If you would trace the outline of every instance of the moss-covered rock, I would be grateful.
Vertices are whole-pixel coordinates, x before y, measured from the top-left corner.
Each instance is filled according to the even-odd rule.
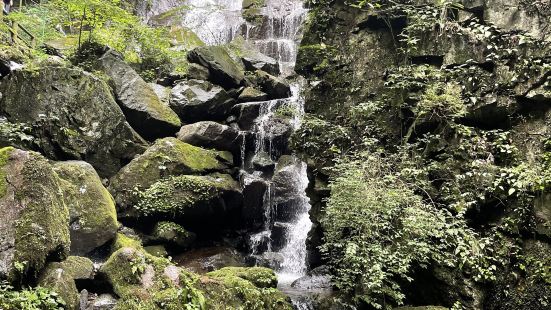
[[[241,206],[242,198],[241,189],[239,185],[231,176],[223,174],[214,174],[206,176],[198,176],[184,175],[171,177],[160,181],[156,183],[140,194],[140,198],[138,202],[134,207],[138,215],[144,216],[167,217],[172,217],[180,219],[185,223],[191,225],[195,228],[203,226],[209,222],[222,219],[230,215],[234,211],[238,211]],[[229,217],[224,220],[228,221]]]
[[[276,289],[272,287],[274,284],[275,274],[268,269],[262,268],[251,268],[250,272],[248,268],[230,267],[206,274],[213,279],[202,279],[199,287],[203,289],[209,309],[238,309],[242,307],[253,310],[267,309],[288,310],[293,309],[286,296]],[[262,286],[255,285],[252,281],[260,284]]]
[[[0,82],[0,91],[3,95],[0,101],[0,109],[10,122],[25,124],[33,129],[31,134],[41,152],[51,159],[79,159],[91,163],[102,177],[113,175],[122,165],[121,163],[132,159],[135,155],[144,151],[146,142],[128,125],[120,108],[113,99],[110,89],[103,81],[91,74],[63,64],[39,63],[26,69],[14,72]]]
[[[127,120],[138,133],[145,138],[151,140],[172,135],[176,132],[181,125],[180,118],[166,105],[162,104],[154,90],[124,61],[122,56],[112,50],[108,51],[98,60],[99,66],[102,70],[109,78],[118,102],[125,113]]]
[[[101,268],[100,272],[112,286],[116,294],[121,298],[116,309],[137,309],[140,304],[145,309],[187,309],[192,306],[196,309],[205,309],[203,294],[192,286],[195,280],[193,276],[170,264],[168,260],[150,255],[138,249],[128,247],[117,250]]]
[[[170,243],[175,244],[181,247],[189,247],[195,240],[197,236],[193,233],[188,231],[180,225],[172,222],[164,221],[156,224],[152,232],[152,236],[156,241],[164,243]]]
[[[168,253],[164,245],[153,245],[152,246],[148,246],[144,247],[144,250],[148,253],[154,256],[161,257],[168,257]]]
[[[199,64],[209,69],[209,80],[216,84],[223,86],[225,88],[234,88],[243,85],[245,82],[244,70],[241,64],[238,63],[233,60],[224,46],[209,46],[207,47],[199,47],[191,51],[188,55],[188,61]]]
[[[70,242],[69,227],[69,213],[61,190],[62,186],[57,175],[48,161],[39,154],[10,148],[2,148],[0,152],[0,196],[0,265],[0,277],[12,279],[30,277],[35,277],[44,266],[48,259],[62,259],[68,254]]]
[[[62,268],[59,263],[53,263],[48,265],[42,273],[38,282],[39,285],[48,289],[58,294],[58,295],[65,303],[65,308],[68,310],[75,310],[79,309],[79,294],[75,282],[70,273]]]
[[[75,161],[59,162],[54,165],[54,169],[62,180],[63,188],[67,206],[70,214],[71,246],[71,254],[85,254],[104,244],[115,237],[118,227],[116,209],[113,199],[102,183],[94,168],[89,164],[85,162]]]
[[[113,195],[118,206],[123,210],[135,204],[138,200],[138,192],[146,190],[153,184],[167,177],[184,174],[203,174],[211,172],[224,170],[228,168],[227,164],[223,161],[217,152],[207,150],[187,144],[175,138],[165,138],[158,141],[143,154],[133,160],[111,179],[109,189]]]
[[[115,252],[120,249],[129,247],[130,248],[140,249],[143,247],[142,244],[141,240],[139,240],[130,236],[128,236],[122,233],[117,233],[111,247],[111,252]]]
[[[90,259],[83,257],[71,256],[61,262],[55,262],[48,264],[41,274],[38,283],[38,285],[49,289],[57,293],[64,301],[68,310],[79,309],[79,296],[75,280],[89,280],[93,278],[94,274],[94,264]]]
[[[249,268],[243,267],[227,267],[219,270],[208,273],[207,275],[214,278],[234,277],[238,277],[249,281],[259,288],[273,288],[277,287],[278,281],[274,271],[268,268],[260,267],[253,267]]]

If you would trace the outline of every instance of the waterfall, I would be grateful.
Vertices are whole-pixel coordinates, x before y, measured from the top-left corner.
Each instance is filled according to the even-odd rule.
[[[249,131],[241,131],[241,181],[244,188],[261,183],[265,186],[260,215],[262,221],[257,230],[249,236],[248,245],[250,254],[256,264],[269,266],[277,271],[281,289],[290,288],[292,283],[307,273],[307,259],[306,240],[312,225],[309,217],[310,203],[305,191],[308,186],[307,165],[291,154],[282,159],[287,142],[280,141],[282,128],[280,123],[276,125],[277,110],[283,107],[295,111],[294,116],[286,120],[286,131],[298,129],[304,110],[304,101],[302,97],[303,81],[296,77],[291,85],[292,94],[289,98],[259,102],[259,115]],[[254,23],[246,21],[242,15],[242,0],[163,0],[164,4],[158,4],[153,8],[159,16],[161,8],[175,10],[174,2],[185,3],[184,7],[179,15],[181,25],[191,29],[208,45],[215,45],[228,43],[238,36],[242,36],[264,54],[278,60],[283,76],[292,76],[301,37],[302,26],[307,12],[302,0],[266,0]],[[312,309],[299,293],[292,298],[297,309]],[[246,143],[247,138],[252,139],[254,143]]]

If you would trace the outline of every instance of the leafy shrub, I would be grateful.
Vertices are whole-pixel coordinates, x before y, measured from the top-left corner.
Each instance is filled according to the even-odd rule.
[[[391,304],[401,304],[404,298],[399,285],[399,281],[411,281],[410,272],[414,266],[425,267],[435,262],[445,266],[457,268],[472,274],[477,279],[484,280],[492,277],[496,267],[488,251],[490,239],[481,238],[473,231],[467,227],[461,217],[455,217],[445,209],[441,209],[417,194],[413,185],[406,182],[394,170],[391,160],[376,152],[369,152],[342,160],[336,165],[331,185],[331,193],[322,222],[325,235],[321,250],[328,260],[333,271],[335,284],[340,290],[353,296],[357,302],[363,302],[376,308],[391,307]]]
[[[0,309],[7,310],[17,310],[21,309],[30,310],[64,310],[64,303],[56,293],[42,287],[30,288],[16,291],[14,288],[5,282],[0,282]]]

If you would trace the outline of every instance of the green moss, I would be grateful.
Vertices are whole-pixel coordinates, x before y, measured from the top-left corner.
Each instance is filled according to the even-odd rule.
[[[61,182],[66,201],[70,211],[71,221],[79,224],[79,229],[71,232],[71,237],[72,243],[71,248],[73,252],[85,254],[93,249],[106,243],[114,236],[118,228],[117,216],[114,201],[111,195],[103,185],[99,177],[92,166],[84,162],[76,161],[55,163],[54,169],[63,181]]]
[[[142,248],[142,244],[139,240],[131,238],[126,235],[121,233],[117,233],[112,246],[111,249],[112,252],[116,252],[120,249],[129,247],[132,248],[138,249]]]
[[[121,299],[116,309],[120,310],[133,309],[194,309],[201,310],[205,308],[203,295],[192,284],[197,280],[193,276],[170,264],[168,260],[150,255],[141,250],[132,248],[122,248],[114,253],[103,266],[100,271],[113,287],[114,291]]]
[[[262,310],[266,309],[281,310],[289,310],[293,308],[288,302],[286,296],[273,287],[278,284],[273,271],[265,268],[239,268],[229,267],[206,274],[213,279],[201,282],[201,287],[205,292],[209,309],[221,310],[224,309],[239,309]],[[253,284],[257,282],[260,286]]]
[[[94,270],[94,264],[89,258],[77,256],[69,256],[66,260],[60,263],[52,263],[55,264],[59,264],[59,268],[63,269],[66,272],[74,279],[88,279],[92,277]]]
[[[184,215],[187,209],[194,207],[199,207],[203,204],[217,198],[224,190],[228,190],[237,187],[237,183],[228,175],[219,175],[215,177],[207,176],[199,176],[184,175],[172,177],[157,182],[140,195],[139,202],[134,206],[140,215],[148,216],[161,214],[170,215]]]
[[[188,231],[180,225],[172,222],[160,222],[156,224],[151,235],[160,241],[173,243],[183,247],[189,246],[194,241],[196,236],[192,233]]]
[[[226,267],[219,270],[208,273],[207,275],[214,278],[233,277],[238,277],[249,281],[259,288],[273,288],[277,287],[277,278],[274,271],[268,268],[260,267],[253,267],[249,268],[243,267]]]
[[[56,174],[45,158],[36,153],[29,152],[21,171],[21,186],[16,189],[15,194],[16,200],[25,202],[25,208],[15,224],[15,233],[16,237],[14,262],[25,262],[26,271],[38,272],[43,267],[47,257],[57,257],[62,258],[67,255],[70,243],[69,230],[69,213],[60,190],[61,186]]]
[[[7,188],[6,172],[4,171],[9,159],[9,157],[11,153],[14,149],[13,147],[6,147],[1,149],[0,150],[0,196],[4,196],[6,193]]]

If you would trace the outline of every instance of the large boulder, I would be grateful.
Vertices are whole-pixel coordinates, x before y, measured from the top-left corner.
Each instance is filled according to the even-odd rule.
[[[252,87],[246,87],[241,93],[238,98],[238,102],[242,103],[249,102],[255,102],[268,100],[268,95],[265,93]]]
[[[121,168],[123,162],[130,161],[135,155],[144,151],[146,143],[130,126],[126,121],[124,115],[112,96],[109,87],[97,77],[80,69],[58,65],[41,65],[40,70],[19,70],[0,81],[0,91],[3,95],[0,101],[0,110],[11,123],[22,123],[33,129],[32,134],[42,153],[53,159],[80,159],[91,163],[102,177],[112,175]]]
[[[195,234],[186,230],[186,229],[179,224],[167,221],[163,221],[156,224],[152,232],[152,239],[157,242],[174,244],[180,247],[188,247],[192,245],[196,238]]]
[[[261,90],[268,95],[270,99],[277,99],[286,98],[291,96],[291,89],[289,83],[283,79],[279,77],[274,76],[267,73],[259,70],[255,74],[252,78],[253,78],[255,84],[260,86]]]
[[[236,88],[243,85],[245,81],[244,71],[241,65],[233,60],[228,53],[225,47],[219,46],[208,46],[206,47],[199,47],[191,51],[188,55],[188,59],[190,62],[199,64],[205,67],[209,70],[209,80],[227,89],[232,88]]]
[[[242,195],[240,185],[228,174],[213,174],[205,176],[183,175],[172,177],[158,181],[141,194],[135,206],[132,215],[137,212],[137,216],[171,218],[176,218],[192,231],[211,234],[223,227],[232,225],[236,212],[240,210],[242,202]],[[219,224],[218,227],[211,224]]]
[[[101,180],[92,166],[86,162],[76,161],[70,161],[68,162],[59,162],[54,165],[54,169],[62,180],[63,189],[70,215],[71,254],[76,255],[84,255],[103,245],[115,237],[118,227],[117,216],[114,201],[107,189],[102,184]]]
[[[177,136],[179,140],[196,146],[226,151],[230,151],[234,154],[240,151],[243,137],[238,131],[226,125],[223,125],[215,122],[205,121],[183,126],[180,130]]]
[[[204,248],[188,251],[174,258],[174,260],[179,266],[196,273],[202,274],[226,267],[245,267],[246,264],[244,255],[232,248],[226,247],[211,247],[207,248]]]
[[[124,309],[183,309],[183,305],[194,308],[203,309],[221,310],[230,308],[235,309],[291,310],[292,308],[283,294],[275,289],[277,282],[274,272],[266,269],[253,268],[231,269],[220,272],[215,271],[208,276],[199,277],[174,265],[168,260],[152,256],[137,248],[128,247],[115,251],[99,271],[120,298],[117,307]]]
[[[60,181],[49,162],[43,157],[37,153],[24,151],[8,147],[0,150],[0,278],[14,279],[37,276],[49,259],[61,259],[68,255],[70,245],[69,224],[69,212],[65,204]]]
[[[57,293],[65,303],[66,309],[71,310],[79,309],[79,296],[75,280],[89,280],[93,278],[94,274],[94,266],[92,261],[87,258],[72,256],[61,262],[54,262],[49,264],[43,271],[40,276],[38,283],[41,286],[49,289]]]
[[[158,141],[143,154],[133,160],[116,174],[110,181],[109,190],[113,195],[118,206],[123,210],[137,202],[138,195],[137,191],[141,191],[145,190],[158,181],[167,177],[185,174],[203,174],[211,172],[226,170],[231,163],[228,162],[229,157],[225,153],[206,150],[183,142],[175,138],[165,138]]]
[[[123,60],[122,56],[114,51],[108,50],[98,61],[102,70],[109,78],[118,102],[132,127],[143,137],[151,140],[172,135],[176,132],[181,125],[180,121],[175,112],[161,102],[154,89],[140,77],[138,73]]]
[[[189,80],[181,82],[173,88],[170,98],[170,106],[184,122],[190,123],[207,120],[221,120],[225,119],[231,108],[237,102],[223,88],[214,85],[209,82],[200,80]]]

